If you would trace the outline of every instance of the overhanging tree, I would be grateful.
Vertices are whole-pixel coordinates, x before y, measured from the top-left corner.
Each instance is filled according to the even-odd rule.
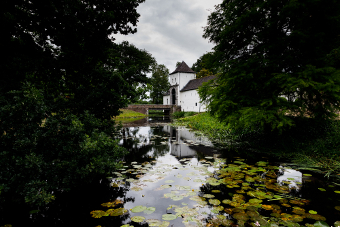
[[[220,71],[220,65],[219,60],[220,60],[218,52],[207,52],[198,58],[196,62],[192,65],[192,69],[196,72],[201,72],[201,74],[205,75],[208,73],[211,75],[215,75],[219,73]],[[199,75],[197,75],[198,77],[196,78],[199,78]]]
[[[139,15],[136,11],[136,7],[145,0],[114,1],[110,0],[97,1],[93,0],[84,1],[78,0],[62,1],[58,0],[42,1],[6,1],[1,9],[2,35],[1,49],[7,51],[2,54],[7,57],[1,61],[0,66],[2,73],[0,80],[0,167],[0,189],[2,198],[8,198],[13,193],[15,198],[24,198],[27,202],[41,204],[51,201],[54,197],[53,192],[64,191],[72,187],[72,185],[87,178],[106,173],[117,165],[125,152],[114,138],[115,126],[111,118],[119,113],[119,108],[124,107],[128,101],[137,95],[132,86],[137,83],[145,83],[147,79],[146,75],[151,69],[151,65],[154,61],[150,54],[126,42],[117,45],[110,36],[119,33],[124,34],[135,33]]]
[[[158,104],[162,104],[163,102],[163,94],[169,90],[170,84],[168,80],[169,70],[166,66],[162,64],[159,65],[155,63],[152,69],[152,75],[150,79],[149,85],[150,93],[150,99],[151,97],[153,103]]]
[[[209,109],[219,117],[219,119],[236,127],[254,126],[254,125],[275,129],[294,125],[294,120],[288,116],[307,116],[319,119],[333,119],[340,106],[340,75],[338,54],[340,31],[340,2],[335,0],[328,1],[314,0],[295,1],[289,0],[267,1],[254,0],[256,1],[225,0],[217,6],[208,19],[208,24],[204,32],[204,37],[216,44],[215,51],[219,53],[219,59],[222,69],[222,73],[213,84],[208,84],[200,90],[200,94],[204,100],[210,100]]]

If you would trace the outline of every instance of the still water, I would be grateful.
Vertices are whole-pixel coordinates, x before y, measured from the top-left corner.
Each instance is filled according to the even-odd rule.
[[[5,211],[3,221],[14,226],[32,225],[37,226],[177,226],[257,226],[272,223],[281,226],[289,226],[314,224],[317,220],[324,221],[333,227],[335,221],[340,221],[340,188],[339,182],[328,180],[313,172],[299,169],[295,166],[257,155],[240,152],[233,153],[218,149],[204,136],[190,131],[182,127],[172,127],[167,124],[168,119],[163,119],[161,123],[153,123],[153,119],[147,119],[137,123],[131,123],[122,129],[120,133],[116,135],[120,140],[120,144],[130,152],[124,159],[123,167],[105,178],[82,185],[71,192],[60,195],[58,200],[52,203],[49,207],[39,208],[40,212],[29,215],[30,207],[19,207]]]

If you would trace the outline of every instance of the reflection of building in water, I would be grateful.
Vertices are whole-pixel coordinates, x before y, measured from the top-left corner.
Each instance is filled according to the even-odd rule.
[[[197,151],[203,149],[199,149],[200,147],[196,146],[191,146],[190,145],[190,148],[188,143],[192,142],[194,143],[201,144],[203,139],[202,137],[198,137],[193,134],[195,133],[190,132],[187,130],[183,128],[177,130],[175,129],[177,128],[166,125],[163,130],[166,132],[170,133],[171,143],[170,150],[171,148],[171,154],[178,157],[196,157],[197,155]],[[212,150],[213,148],[206,147],[202,147],[206,150]],[[203,141],[207,143],[206,139]]]

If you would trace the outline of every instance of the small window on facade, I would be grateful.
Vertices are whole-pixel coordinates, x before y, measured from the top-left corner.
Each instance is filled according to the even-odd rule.
[[[197,103],[195,103],[195,106],[197,106]]]
[[[172,82],[173,84],[173,80],[172,78]]]
[[[168,98],[167,100],[167,105],[168,103]]]
[[[176,83],[176,79],[175,77],[175,81]]]

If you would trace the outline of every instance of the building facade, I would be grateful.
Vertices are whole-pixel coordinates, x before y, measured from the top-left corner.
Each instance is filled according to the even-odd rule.
[[[209,76],[197,79],[196,78],[196,73],[183,61],[176,69],[175,71],[169,74],[169,81],[171,86],[169,90],[163,97],[163,104],[168,105],[176,105],[181,106],[181,110],[186,112],[190,111],[195,112],[205,112],[206,108],[205,104],[201,102],[198,93],[198,89],[203,83],[215,78],[215,76]]]

